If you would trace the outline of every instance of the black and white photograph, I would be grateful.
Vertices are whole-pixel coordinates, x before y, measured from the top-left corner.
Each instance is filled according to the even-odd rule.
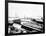
[[[6,25],[7,31],[6,29],[8,35],[9,34],[17,35],[26,34],[36,34],[39,33],[37,34],[44,33],[45,29],[44,31],[45,27],[44,20],[45,15],[44,17],[44,3],[43,2],[39,3],[41,2],[32,2],[28,1],[30,2],[26,1],[8,1],[8,3],[7,8],[9,9],[6,9],[8,13],[8,24],[6,24],[7,26]]]

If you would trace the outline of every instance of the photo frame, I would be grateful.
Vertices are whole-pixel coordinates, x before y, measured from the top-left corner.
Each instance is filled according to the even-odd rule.
[[[16,1],[10,0],[5,0],[5,35],[21,35],[32,34],[42,34],[43,33],[44,35],[45,31],[45,3],[43,2],[34,2],[30,1],[32,2],[28,1],[18,1],[14,0]],[[8,22],[9,24],[8,20],[9,10],[9,8],[8,8],[10,4],[8,6],[8,3],[12,3],[15,4],[13,3],[18,3],[22,5],[23,4],[33,4],[38,5],[42,5],[43,7],[42,6],[43,10],[42,9],[43,13],[43,19],[42,26],[43,24],[42,32],[40,31],[31,33],[27,32],[29,33],[18,33],[10,34],[12,33],[8,34]],[[30,30],[30,28],[23,26],[25,28],[23,29],[27,28],[29,28],[25,30],[27,30],[29,29]],[[17,5],[18,4],[16,4],[16,5]],[[17,23],[18,23],[18,22],[17,21]],[[39,23],[39,22],[38,21],[38,23]],[[33,30],[33,29],[32,28],[32,30]]]

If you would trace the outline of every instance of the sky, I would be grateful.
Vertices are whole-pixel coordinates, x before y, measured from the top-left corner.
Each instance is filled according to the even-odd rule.
[[[8,3],[8,17],[16,17],[23,18],[24,16],[27,17],[36,18],[40,16],[43,17],[43,5],[35,4],[28,4],[16,3]]]

